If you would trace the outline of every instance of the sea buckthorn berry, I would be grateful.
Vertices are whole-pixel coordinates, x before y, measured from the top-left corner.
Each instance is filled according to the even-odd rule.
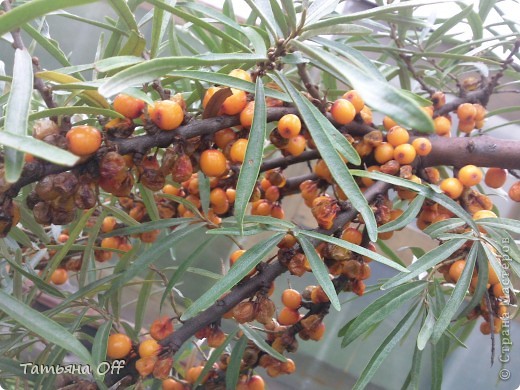
[[[118,250],[125,252],[125,253],[131,251],[133,247],[130,243],[126,242],[123,243],[122,243],[118,246]]]
[[[252,125],[252,124],[254,113],[255,102],[253,101],[252,101],[248,103],[247,104],[240,114],[240,122],[243,127],[248,128]]]
[[[491,331],[490,323],[486,321],[485,321],[480,324],[480,330],[483,335],[488,335],[492,332]]]
[[[446,102],[446,98],[445,94],[441,91],[437,91],[432,95],[431,100],[435,109],[439,109],[440,107],[444,106]]]
[[[66,137],[69,151],[79,156],[86,156],[96,152],[99,148],[101,146],[102,140],[101,132],[94,127],[85,125],[72,127],[66,134]]]
[[[226,197],[227,197],[230,204],[232,204],[235,202],[236,196],[236,190],[232,188],[228,188],[227,190],[226,188]]]
[[[181,189],[170,184],[166,184],[162,189],[163,193],[170,195],[177,196],[180,194]]]
[[[367,124],[372,125],[373,123],[373,114],[371,110],[368,106],[365,105],[361,111],[359,113],[364,123]]]
[[[491,285],[493,285],[501,282],[497,274],[494,269],[488,261],[488,283]]]
[[[142,358],[157,356],[161,349],[160,345],[156,340],[152,339],[148,339],[141,342],[138,349],[139,355]]]
[[[473,104],[469,103],[462,103],[464,104],[459,105],[457,109],[457,115],[460,121],[467,122],[475,121],[477,112],[477,110]]]
[[[247,382],[247,389],[250,390],[264,390],[265,388],[265,383],[262,377],[258,375],[252,375]]]
[[[268,179],[264,177],[264,178],[261,179],[260,184],[260,188],[265,192],[269,188],[273,185],[272,184]]]
[[[115,228],[116,224],[117,223],[115,218],[111,216],[104,218],[101,228],[101,231],[104,233],[108,233],[112,231]]]
[[[486,113],[487,113],[486,108],[479,104],[473,104],[476,110],[475,120],[478,122],[478,121],[482,121],[485,119]]]
[[[152,374],[154,378],[156,378],[162,380],[167,378],[171,371],[173,364],[173,358],[171,357],[165,357],[167,358],[162,358],[157,361],[154,366]]]
[[[229,74],[229,76],[235,77],[245,81],[252,82],[252,79],[250,74],[246,71],[240,68],[232,70]]]
[[[288,114],[281,117],[279,121],[277,127],[279,132],[281,136],[287,139],[292,138],[296,136],[300,133],[301,129],[301,122],[299,117],[293,114]]]
[[[121,241],[119,237],[107,237],[101,240],[101,246],[102,248],[113,249],[117,249],[119,246]]]
[[[327,196],[320,196],[313,200],[311,210],[313,215],[321,228],[327,229],[331,228],[338,212],[339,212],[339,207],[336,201],[331,198]]]
[[[375,160],[380,164],[383,164],[393,159],[394,157],[394,147],[389,143],[382,143],[382,144],[375,148],[374,155]]]
[[[493,295],[496,297],[505,297],[506,295],[503,289],[503,287],[501,283],[497,283],[492,286]]]
[[[231,88],[232,95],[225,99],[222,105],[222,113],[228,115],[236,115],[240,113],[246,107],[247,101],[247,97],[246,92],[238,89]]]
[[[141,233],[139,237],[142,242],[145,243],[152,243],[156,241],[160,233],[160,231],[159,229],[155,229],[155,230],[148,231]]]
[[[204,368],[204,366],[195,366],[190,368],[186,371],[185,380],[190,384],[194,384],[199,378]],[[204,383],[207,379],[209,375],[208,373],[201,381],[201,383]]]
[[[436,134],[442,136],[449,134],[451,131],[451,120],[444,116],[439,116],[433,119],[434,125],[434,129]]]
[[[63,233],[58,236],[57,241],[59,243],[64,243],[69,240],[69,235],[64,233]],[[16,224],[12,223],[13,226]]]
[[[226,334],[220,329],[213,329],[210,333],[207,338],[207,343],[210,348],[217,348],[221,346],[224,342],[226,338]]]
[[[154,320],[150,327],[150,335],[153,339],[157,340],[161,340],[163,339],[172,333],[174,329],[173,324],[170,318],[166,316],[164,316],[155,320]]]
[[[497,216],[493,211],[487,210],[480,210],[473,214],[473,219],[476,220],[484,218],[497,218]]]
[[[354,228],[348,228],[343,231],[341,238],[342,239],[356,245],[360,245],[362,242],[362,233],[358,230]]]
[[[510,199],[516,202],[520,202],[520,181],[516,182],[510,187],[510,188],[508,192]]]
[[[266,189],[265,192],[265,199],[270,200],[268,201],[274,202],[278,200],[280,196],[280,191],[278,187],[276,186],[272,186],[272,185]]]
[[[56,268],[58,269],[54,270],[51,276],[51,282],[56,285],[61,285],[67,282],[68,278],[68,273],[66,269],[62,268]]]
[[[142,113],[144,109],[145,105],[144,101],[125,94],[119,94],[114,98],[113,105],[114,110],[128,118],[133,119],[138,118]]]
[[[185,389],[183,384],[172,378],[167,378],[162,381],[162,390],[183,390]]]
[[[328,297],[321,286],[316,286],[311,292],[311,301],[314,303],[322,303],[329,302],[329,298]]]
[[[233,308],[233,316],[238,323],[244,323],[253,321],[255,317],[256,313],[255,307],[253,303],[248,301],[240,303]]]
[[[300,293],[296,290],[292,289],[287,289],[282,292],[281,300],[284,305],[290,309],[296,310],[300,308],[302,301],[302,297]]]
[[[342,100],[343,99],[350,101],[354,107],[356,111],[356,113],[360,113],[362,111],[365,106],[365,104],[362,98],[356,90],[352,90],[347,92],[342,96]]]
[[[422,137],[420,137],[413,140],[412,145],[416,151],[417,155],[421,156],[425,156],[429,154],[430,153],[432,149],[432,145],[429,139]]]
[[[334,120],[341,125],[345,125],[351,122],[354,118],[356,114],[356,110],[353,104],[349,101],[345,99],[337,99],[331,106],[330,112]]]
[[[366,177],[362,177],[361,180],[364,186],[369,187],[374,184],[374,180],[371,180],[373,179]],[[376,165],[374,165],[367,168],[368,173],[369,172],[379,172],[380,170],[380,166]]]
[[[226,128],[215,132],[214,137],[215,144],[221,149],[223,150],[230,142],[235,140],[236,138],[236,133],[230,128]]]
[[[497,168],[493,167],[487,170],[485,177],[485,184],[490,187],[493,188],[498,188],[502,187],[505,183],[507,178],[507,170],[501,168]]]
[[[251,214],[254,215],[266,216],[270,215],[272,208],[272,203],[264,199],[260,199],[259,201],[253,203],[252,209],[251,210]]]
[[[469,133],[475,128],[476,124],[476,122],[474,121],[459,121],[458,128],[458,130],[464,133]]]
[[[452,199],[456,199],[460,197],[462,193],[464,188],[462,183],[456,178],[448,178],[441,181],[440,185],[440,189],[447,195]]]
[[[271,210],[271,217],[279,219],[285,219],[285,213],[282,207],[279,203],[275,203],[277,204],[274,204]]]
[[[386,130],[390,130],[393,127],[397,125],[397,123],[391,118],[387,116],[385,116],[383,120],[383,125]]]
[[[284,307],[279,313],[277,318],[278,322],[282,325],[293,325],[297,323],[299,321],[300,315],[298,311],[290,308],[288,307]]]
[[[464,268],[466,264],[466,260],[458,260],[451,265],[449,271],[449,275],[451,279],[455,282],[459,280]]]
[[[127,356],[130,352],[132,348],[132,344],[131,340],[126,334],[117,333],[109,336],[107,344],[107,357],[111,359],[121,359]]]
[[[482,172],[479,168],[474,165],[466,165],[459,170],[458,174],[458,178],[462,184],[468,187],[479,184],[481,181],[483,176]]]
[[[200,168],[205,175],[211,177],[218,177],[222,175],[227,172],[227,161],[225,155],[221,151],[214,149],[208,149],[203,151],[201,155],[199,160]]]
[[[307,142],[304,136],[300,135],[297,135],[297,136],[289,139],[287,144],[284,150],[286,151],[293,156],[298,156],[303,153],[306,147]]]
[[[215,93],[221,89],[220,87],[209,87],[206,92],[203,98],[202,105],[204,109],[205,109],[207,105]]]
[[[141,375],[139,376],[145,377],[151,374],[153,371],[158,359],[156,356],[149,356],[151,357],[142,358],[138,359],[135,363],[135,367],[136,371]]]
[[[330,183],[333,181],[331,172],[330,171],[324,160],[318,160],[316,164],[313,169],[315,174],[320,178],[325,180]]]
[[[230,157],[232,161],[237,163],[241,163],[244,161],[247,147],[248,143],[248,140],[244,138],[239,138],[241,139],[236,140],[231,147],[230,152]]]
[[[387,142],[391,144],[391,145],[395,147],[406,143],[409,141],[409,135],[408,131],[400,126],[395,126],[388,130],[387,137]]]
[[[177,103],[173,101],[169,100],[156,101],[153,106],[148,106],[148,114],[153,123],[162,130],[168,131],[176,129],[180,126],[184,119],[184,113],[181,106]]]
[[[309,331],[308,333],[311,340],[317,341],[321,340],[325,332],[326,328],[324,323],[320,321],[319,325],[318,325]]]
[[[413,162],[417,154],[415,149],[412,145],[408,144],[403,144],[398,146],[394,149],[394,153],[393,156],[396,161],[402,165],[409,164]]]

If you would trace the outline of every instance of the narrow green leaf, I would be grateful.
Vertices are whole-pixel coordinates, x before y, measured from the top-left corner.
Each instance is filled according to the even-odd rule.
[[[233,339],[238,332],[238,328],[236,328],[231,332],[230,332],[222,344],[211,352],[211,355],[205,363],[204,367],[202,371],[193,385],[193,388],[196,389],[199,385],[202,380],[206,375],[213,367],[213,364],[217,362],[217,361],[225,351],[226,348]]]
[[[273,357],[282,362],[286,362],[287,361],[286,357],[281,354],[270,346],[265,340],[263,336],[259,334],[252,329],[246,325],[241,324],[239,326],[241,330],[242,330],[244,334],[249,340],[253,341],[256,346]]]
[[[275,226],[286,229],[292,229],[297,228],[295,224],[289,221],[266,216],[246,215],[244,218],[244,224],[249,223],[258,224],[262,224]]]
[[[226,390],[235,390],[238,383],[238,379],[240,371],[241,365],[241,360],[246,347],[248,341],[246,336],[242,336],[233,348],[228,366],[226,370]]]
[[[399,255],[382,240],[378,239],[376,243],[380,250],[390,259],[396,263],[400,265],[405,269],[406,269],[406,265],[401,259]]]
[[[145,39],[138,33],[134,31],[131,31],[130,35],[122,48],[118,52],[117,56],[139,56],[143,51],[145,49],[146,43]]]
[[[484,218],[478,220],[477,224],[479,225],[488,226],[499,229],[503,229],[508,230],[514,233],[520,234],[520,222],[519,220],[504,218]]]
[[[432,342],[435,344],[442,336],[449,325],[451,320],[459,308],[465,297],[472,278],[473,272],[478,251],[478,244],[474,243],[471,248],[467,257],[465,266],[460,278],[453,290],[451,295],[438,318],[435,324],[432,335]]]
[[[432,310],[428,310],[428,312],[417,337],[417,350],[423,351],[432,334],[435,323],[435,317]]]
[[[22,25],[22,29],[33,39],[37,42],[39,46],[45,50],[63,66],[70,66],[70,62],[65,54],[60,48],[58,42],[53,39],[49,37],[45,37],[36,29],[29,24]]]
[[[151,42],[150,54],[151,58],[157,57],[162,40],[167,29],[168,23],[171,18],[171,15],[165,14],[164,10],[159,7],[155,7],[153,11],[154,12],[153,17],[152,31]],[[175,6],[177,0],[161,0],[170,6]]]
[[[258,243],[246,251],[223,278],[216,283],[192,304],[188,308],[183,314],[181,319],[185,320],[208,308],[226,292],[238,283],[254,268],[259,264],[280,241],[285,234],[280,233]]]
[[[185,67],[198,66],[209,66],[233,64],[240,65],[242,64],[253,65],[266,58],[255,54],[241,53],[227,53],[223,54],[210,54],[188,57],[167,57],[154,59],[140,63],[123,70],[107,80],[99,89],[99,93],[107,97],[115,95],[130,87],[138,86],[163,76],[174,69]]]
[[[386,265],[400,271],[404,273],[408,273],[409,272],[404,266],[381,255],[376,252],[370,250],[363,247],[338,238],[311,231],[302,230],[299,234],[318,239],[344,248],[350,250],[363,256],[366,256],[378,262]]]
[[[164,193],[157,193],[156,195],[160,197],[163,197],[174,201],[178,203],[183,205],[194,214],[201,219],[203,219],[203,217],[201,213],[198,209],[193,203],[186,199],[178,196],[166,194]]]
[[[348,324],[348,332],[343,334],[345,327],[340,330],[340,334],[344,335],[342,343],[342,349],[359,337],[366,333],[371,327],[377,325],[407,301],[423,292],[427,286],[425,282],[421,281],[415,281],[397,287],[374,301],[361,312],[352,322]]]
[[[431,376],[432,380],[431,387],[432,390],[441,390],[442,386],[443,374],[443,370],[445,354],[445,340],[444,340],[432,346],[431,351],[432,369]]]
[[[488,263],[485,252],[482,247],[479,247],[477,255],[478,275],[477,284],[474,291],[468,304],[458,315],[458,319],[465,318],[470,313],[472,309],[479,305],[485,292],[487,291],[488,276]]]
[[[25,153],[29,153],[36,157],[52,162],[59,165],[72,166],[79,160],[79,157],[69,152],[29,136],[22,136],[9,133],[5,131],[0,131],[0,144]]]
[[[346,24],[342,25],[337,25],[308,30],[300,35],[300,40],[303,41],[307,39],[322,35],[367,35],[372,33],[372,30],[366,27],[361,26],[352,24]]]
[[[138,225],[117,229],[116,229],[109,233],[104,234],[103,237],[120,236],[126,236],[140,233],[158,229],[163,229],[188,223],[195,222],[196,220],[192,218],[171,218],[169,219],[162,219],[157,221],[153,221],[141,223],[138,223]]]
[[[365,222],[370,240],[377,241],[377,224],[372,210],[359,188],[346,165],[336,151],[333,141],[328,135],[338,131],[336,129],[327,131],[327,126],[332,126],[329,121],[324,118],[323,114],[297,91],[282,73],[277,71],[276,74],[297,107],[318,148],[319,152],[329,168],[333,177],[342,190],[348,197],[353,206],[361,213]],[[359,157],[355,151],[346,156],[351,162],[355,163],[359,161]]]
[[[93,367],[100,367],[101,363],[106,360],[106,356],[108,341],[108,339],[112,325],[112,321],[110,318],[109,320],[101,324],[98,328],[96,332],[92,346],[92,353]],[[104,376],[98,372],[98,370],[94,369],[93,372],[96,377],[96,381],[103,382]]]
[[[14,8],[10,11],[0,16],[0,36],[2,36],[10,31],[15,29],[20,26],[37,18],[53,11],[60,10],[68,7],[81,5],[95,2],[97,0],[75,0],[72,2],[69,0],[55,0],[51,1],[45,0],[32,0],[32,1],[25,3]]]
[[[435,43],[443,38],[449,30],[456,26],[460,24],[463,19],[472,11],[473,5],[470,5],[466,7],[459,13],[446,20],[442,25],[435,28],[430,36],[424,45],[425,49],[429,48]]]
[[[335,10],[339,3],[339,0],[319,0],[311,3],[311,4],[307,10],[306,18],[305,21],[305,25],[311,25],[315,22],[319,21],[321,18],[330,14]]]
[[[29,120],[35,120],[43,118],[47,118],[52,116],[69,115],[71,116],[76,114],[99,115],[114,118],[124,118],[124,116],[113,110],[87,106],[71,106],[67,107],[56,107],[58,108],[47,109],[33,113],[29,115]]]
[[[139,190],[139,193],[142,199],[145,206],[146,210],[152,221],[156,221],[160,220],[159,212],[154,197],[154,193],[148,188],[143,185],[140,182],[137,186]]]
[[[169,73],[170,75],[185,78],[189,78],[193,79],[231,87],[246,91],[246,92],[255,93],[255,84],[235,77],[214,72],[193,70],[175,70]],[[283,101],[290,102],[290,98],[284,93],[268,88],[264,88],[265,96],[272,97]]]
[[[441,221],[434,223],[423,230],[423,232],[433,238],[436,238],[440,235],[447,232],[460,227],[466,224],[461,219],[457,218],[449,218],[449,219]]]
[[[37,311],[17,300],[0,289],[0,309],[17,322],[29,330],[35,333],[46,340],[59,346],[71,352],[80,358],[83,363],[92,364],[92,357],[88,351],[75,337],[59,324]]]
[[[128,30],[136,32],[140,31],[139,30],[136,21],[134,17],[134,14],[130,8],[125,0],[111,0],[110,3],[111,6],[124,22],[127,26]]]
[[[28,116],[31,102],[33,87],[33,76],[32,57],[26,49],[16,49],[15,54],[13,70],[13,78],[7,106],[6,114],[5,127],[4,131],[22,138],[27,138],[28,122]],[[4,152],[5,178],[8,182],[16,182],[19,178],[21,174],[24,162],[24,154],[17,149],[7,147]]]
[[[386,338],[378,348],[361,374],[352,390],[364,389],[367,386],[379,367],[393,349],[401,340],[412,327],[417,318],[417,314],[420,309],[420,305],[412,308],[403,318]]]
[[[266,135],[266,110],[263,84],[259,76],[256,82],[255,101],[254,114],[244,161],[241,167],[236,188],[236,198],[234,208],[235,215],[240,226],[242,226],[246,208],[255,187],[258,176],[260,172],[260,168],[262,161],[264,143]]]
[[[125,283],[126,283],[148,268],[148,266],[156,261],[159,257],[165,253],[172,247],[184,239],[190,234],[204,226],[199,223],[197,224],[189,225],[181,229],[177,229],[170,234],[157,240],[156,242],[152,244],[148,250],[138,256],[128,268],[123,272],[118,280],[113,285],[111,289],[113,291],[118,290],[123,287]]]
[[[291,30],[291,31],[295,31],[296,27],[297,27],[296,23],[297,23],[296,13],[294,5],[294,2],[291,0],[281,0],[281,4],[283,9],[284,10],[286,15],[286,19]]]
[[[313,273],[322,288],[329,298],[332,306],[339,311],[341,310],[341,305],[334,286],[330,278],[328,269],[322,259],[318,255],[315,248],[309,240],[300,234],[297,239],[301,246],[307,259],[309,262]]]
[[[256,12],[267,28],[272,35],[274,39],[285,37],[277,23],[272,10],[269,0],[244,0],[250,6],[252,10]]]
[[[398,123],[405,123],[409,126],[421,132],[433,132],[433,122],[430,117],[425,114],[417,103],[399,90],[388,83],[371,77],[369,73],[352,65],[340,58],[320,48],[312,46],[296,41],[292,44],[310,58],[315,60],[315,65],[319,67],[321,63],[326,66],[326,70],[330,68],[334,71],[334,75],[338,76],[340,81],[346,82],[359,92],[363,99],[370,107],[391,117]]]
[[[446,242],[421,256],[412,264],[408,268],[409,273],[403,273],[396,275],[388,280],[381,288],[384,290],[400,285],[409,281],[426,271],[440,262],[448,258],[452,254],[459,249],[466,243],[466,239],[455,239]]]
[[[210,204],[210,186],[209,179],[202,171],[198,171],[198,184],[202,210],[207,217]]]
[[[95,69],[99,72],[108,72],[114,70],[128,67],[136,64],[141,63],[145,60],[141,57],[135,56],[114,56],[112,57],[103,59],[96,61],[93,65],[94,69]],[[60,72],[64,73],[63,71]]]
[[[211,237],[206,240],[192,253],[184,260],[183,259],[181,263],[169,280],[167,285],[164,289],[161,299],[159,307],[162,308],[165,300],[177,282],[181,279],[184,274],[197,259],[199,259],[209,245],[214,241],[216,237]]]
[[[424,195],[417,195],[413,200],[408,207],[403,213],[403,214],[396,219],[383,225],[378,229],[379,233],[382,233],[397,230],[401,228],[406,227],[417,215],[421,209],[425,199]]]
[[[144,279],[139,293],[135,310],[134,321],[134,328],[136,333],[140,332],[142,328],[144,317],[146,313],[146,307],[148,303],[153,285],[152,281],[155,274],[154,270],[150,270],[146,275]]]
[[[423,352],[416,347],[412,358],[412,365],[406,381],[401,390],[419,390],[420,380],[420,374]]]
[[[103,209],[104,208],[110,212],[110,214],[114,216],[125,224],[131,226],[140,226],[139,222],[138,222],[134,219],[127,214],[129,213],[127,213],[121,209],[110,205],[103,205]]]

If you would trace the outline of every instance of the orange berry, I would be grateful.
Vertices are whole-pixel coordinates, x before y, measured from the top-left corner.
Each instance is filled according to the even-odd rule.
[[[150,335],[153,339],[157,340],[161,340],[165,338],[172,333],[174,329],[173,324],[169,317],[165,316],[154,320],[150,327]]]
[[[510,199],[516,202],[520,202],[520,181],[517,181],[511,186],[508,192]]]
[[[118,247],[119,250],[125,252],[129,252],[133,247],[130,243],[126,242],[127,243],[121,243]]]
[[[458,260],[451,265],[449,271],[449,275],[451,279],[455,282],[459,280],[464,268],[466,264],[466,260]]]
[[[104,218],[101,228],[101,230],[103,233],[107,233],[111,232],[115,228],[116,224],[117,223],[115,218],[111,216]]]
[[[492,285],[500,283],[500,280],[497,274],[494,269],[488,261],[488,282],[491,286]]]
[[[102,140],[101,132],[94,127],[85,125],[72,127],[66,134],[66,137],[69,151],[79,156],[86,156],[96,152],[99,148],[101,146]]]
[[[179,188],[169,184],[167,184],[163,187],[162,192],[169,195],[178,196],[181,190]]]
[[[293,114],[288,114],[281,117],[279,121],[277,127],[279,132],[282,137],[287,139],[292,138],[296,136],[300,133],[301,129],[301,122],[299,117]]]
[[[497,216],[493,211],[487,210],[479,210],[473,214],[473,219],[476,220],[482,219],[485,218],[497,218]]]
[[[127,356],[130,352],[132,348],[132,344],[131,340],[126,334],[117,333],[109,336],[107,344],[107,351],[106,353],[108,358],[113,359],[121,359]]]
[[[342,98],[351,102],[354,107],[356,111],[356,113],[360,113],[362,109],[366,106],[362,98],[356,90],[352,90],[347,92],[342,96]]]
[[[139,355],[142,358],[157,356],[161,348],[160,344],[155,340],[153,339],[149,339],[141,342],[138,349]]]
[[[440,107],[444,106],[446,102],[446,98],[445,94],[441,91],[436,91],[432,96],[431,100],[435,109],[439,109]]]
[[[432,145],[429,139],[422,137],[420,137],[413,140],[412,145],[416,151],[417,155],[421,156],[425,156],[429,154],[430,153],[432,149]]]
[[[290,308],[288,307],[284,307],[279,313],[277,319],[281,326],[282,325],[292,325],[296,324],[299,320],[300,319],[300,315],[298,311]]]
[[[456,178],[448,178],[441,181],[440,188],[441,190],[452,199],[456,199],[460,197],[462,193],[464,188],[462,183]]]
[[[232,188],[228,188],[226,191],[226,195],[230,204],[233,204],[236,198],[236,190]]]
[[[167,378],[162,381],[162,390],[183,390],[185,389],[183,384],[180,382],[179,382],[172,378]]]
[[[154,356],[149,356],[151,357],[142,358],[138,359],[135,363],[135,368],[137,372],[138,372],[140,376],[145,377],[149,375],[153,372],[155,365],[157,362],[158,358]]]
[[[163,100],[155,102],[153,106],[148,106],[148,113],[150,118],[154,124],[162,130],[168,131],[176,129],[180,126],[184,119],[184,113],[181,106],[178,103],[171,100]]]
[[[479,184],[481,181],[483,176],[482,172],[479,168],[474,165],[466,165],[459,170],[458,174],[458,178],[462,184],[468,187]]]
[[[265,199],[270,200],[268,201],[274,202],[278,200],[280,196],[280,191],[278,187],[276,186],[271,186],[265,190]]]
[[[330,183],[333,181],[331,172],[330,171],[324,160],[318,160],[315,166],[314,167],[314,172],[318,177],[327,181]]]
[[[306,147],[307,142],[304,136],[300,135],[297,135],[296,137],[290,138],[287,145],[284,149],[286,151],[292,155],[293,156],[297,156],[303,153]]]
[[[473,105],[476,110],[475,120],[478,122],[480,121],[484,121],[487,112],[486,109],[482,105],[478,104],[473,104]]]
[[[462,103],[464,104],[459,105],[457,109],[457,115],[460,121],[467,122],[475,121],[477,112],[477,110],[473,104],[469,103]]]
[[[238,89],[231,88],[232,95],[225,99],[222,105],[222,113],[228,115],[236,115],[240,113],[246,106],[247,102],[247,97],[246,92]]]
[[[434,125],[434,129],[436,134],[442,136],[450,133],[451,131],[451,122],[447,117],[443,116],[439,116],[433,119]]]
[[[389,143],[384,142],[375,148],[374,155],[375,160],[380,164],[383,164],[393,159],[394,157],[394,147]]]
[[[225,155],[221,151],[214,149],[207,149],[202,152],[199,162],[200,168],[205,175],[211,177],[218,177],[222,175],[227,172],[227,161]]]
[[[486,321],[485,321],[480,324],[480,330],[483,335],[488,335],[492,332],[491,331],[490,323]]]
[[[250,74],[246,71],[242,69],[233,69],[229,74],[229,76],[235,77],[241,79],[245,81],[252,82],[252,79]]]
[[[214,133],[214,139],[215,143],[220,149],[224,150],[227,145],[232,141],[236,139],[236,133],[230,128],[225,128]]]
[[[464,133],[470,133],[476,126],[476,122],[474,121],[459,121],[458,128],[458,130]]]
[[[190,368],[186,371],[185,380],[190,384],[194,384],[198,379],[202,372],[204,368],[204,366],[195,366]],[[207,377],[206,377],[202,379],[201,383],[203,383],[206,381]]]
[[[385,116],[383,120],[383,125],[386,130],[390,130],[393,127],[397,125],[397,123],[391,118],[387,116]]]
[[[492,286],[493,295],[496,297],[502,297],[506,296],[505,291],[504,293],[503,287],[501,283],[497,283]]]
[[[103,248],[112,249],[116,249],[119,247],[120,243],[120,238],[118,237],[107,237],[101,240],[101,247]]]
[[[207,105],[213,96],[217,91],[221,89],[220,87],[209,87],[205,94],[203,98],[202,105],[204,109],[205,109]]]
[[[505,183],[507,178],[507,172],[505,169],[492,167],[487,170],[485,177],[485,184],[490,187],[493,188],[498,188],[502,187]]]
[[[139,237],[142,242],[145,243],[152,243],[156,241],[159,234],[160,234],[160,230],[158,229],[154,229],[156,230],[153,230],[141,233]]]
[[[351,122],[354,118],[356,114],[356,110],[353,104],[349,101],[345,99],[337,99],[331,106],[330,112],[334,120],[341,125],[345,125]]]
[[[393,155],[394,159],[400,164],[402,165],[409,164],[413,162],[416,156],[416,151],[414,147],[412,145],[408,144],[402,144],[397,146],[394,150],[394,154]]]
[[[119,94],[114,98],[113,105],[114,110],[119,113],[130,119],[134,119],[139,117],[142,113],[144,109],[145,105],[144,101],[125,94]]]
[[[69,235],[64,233],[63,233],[58,236],[57,241],[59,243],[64,243],[69,240]]]
[[[236,162],[241,163],[244,161],[248,142],[248,140],[244,138],[241,138],[232,144],[230,151],[230,157],[233,162]]]
[[[258,375],[252,375],[247,382],[247,389],[250,390],[264,390],[265,388],[265,383],[262,377]]]
[[[62,268],[56,268],[58,269],[54,270],[51,276],[51,282],[56,285],[61,285],[67,282],[68,278],[68,273],[66,269]]]
[[[284,305],[290,309],[296,310],[300,308],[301,307],[302,297],[300,293],[296,290],[292,289],[287,289],[282,292],[281,300]]]
[[[373,122],[373,115],[371,109],[367,106],[365,105],[361,111],[359,113],[364,123],[368,124],[372,124]]]
[[[387,137],[387,142],[391,144],[392,146],[396,147],[403,144],[407,143],[409,139],[409,135],[408,131],[400,126],[395,126],[388,130]]]
[[[252,101],[248,103],[247,104],[240,114],[240,122],[243,127],[248,128],[252,125],[253,118],[254,114],[254,110],[255,104],[254,106],[254,101]]]
[[[356,245],[360,245],[362,242],[362,233],[358,230],[354,228],[348,228],[343,231],[341,238],[342,239]]]

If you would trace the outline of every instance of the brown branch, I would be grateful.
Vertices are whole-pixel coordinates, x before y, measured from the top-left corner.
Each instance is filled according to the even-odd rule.
[[[282,274],[288,269],[278,261],[274,262],[262,268],[261,272],[246,281],[248,283],[241,283],[231,290],[229,294],[218,300],[210,307],[199,314],[185,321],[181,327],[159,343],[164,347],[166,347],[171,354],[175,353],[188,339],[201,329],[217,321],[226,313],[243,300],[252,296],[262,288],[268,289],[272,281]],[[350,208],[345,211],[340,213],[335,220],[332,228],[327,230],[323,229],[316,229],[317,232],[328,235],[332,234],[356,217],[358,213],[356,209]],[[390,187],[389,183],[377,182],[366,190],[365,196],[368,202],[372,202],[379,194],[387,191]],[[312,243],[316,245],[319,240],[311,239]]]
[[[298,73],[305,87],[311,96],[315,99],[319,101],[323,101],[320,95],[320,93],[317,87],[312,81],[310,75],[308,71],[305,63],[302,63],[297,65]]]

